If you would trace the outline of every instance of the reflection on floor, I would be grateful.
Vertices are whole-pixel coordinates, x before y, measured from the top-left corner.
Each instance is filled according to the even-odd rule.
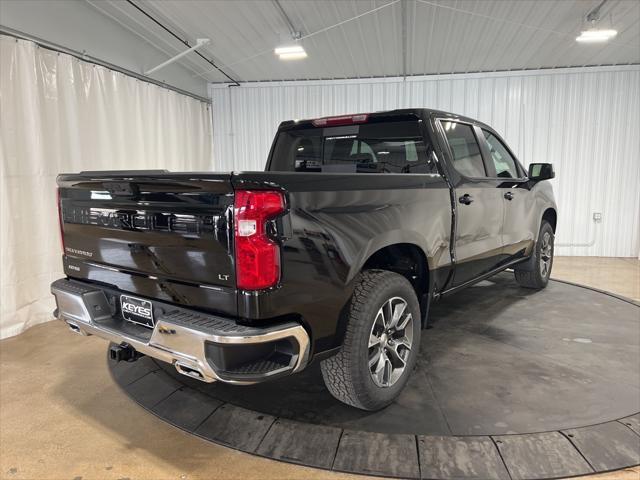
[[[329,472],[266,460],[209,443],[167,425],[135,404],[112,382],[105,364],[106,342],[94,337],[84,338],[71,334],[58,322],[51,322],[33,328],[17,337],[0,341],[0,479],[58,479],[62,478],[105,479],[142,478],[187,480],[216,478],[225,479],[356,479],[364,477]],[[640,301],[640,261],[633,259],[569,258],[556,258],[553,277],[608,290]],[[606,480],[640,478],[640,468],[591,477]]]
[[[552,278],[568,281],[605,290],[640,302],[640,260],[632,258],[579,257],[555,257],[552,272]]]

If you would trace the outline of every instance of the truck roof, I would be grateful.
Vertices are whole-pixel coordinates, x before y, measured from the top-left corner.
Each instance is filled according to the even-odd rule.
[[[279,129],[287,129],[296,126],[319,126],[314,123],[325,119],[338,119],[362,116],[366,115],[367,119],[383,117],[389,117],[413,115],[420,118],[434,117],[442,117],[461,120],[475,123],[493,130],[490,126],[472,118],[457,114],[440,110],[427,108],[407,108],[403,109],[398,109],[365,113],[365,112],[307,119],[293,120],[284,121],[280,124]],[[356,123],[363,123],[361,122],[353,122]]]

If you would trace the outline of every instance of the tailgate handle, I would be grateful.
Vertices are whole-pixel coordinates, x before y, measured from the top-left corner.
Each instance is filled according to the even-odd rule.
[[[117,196],[130,197],[135,196],[139,194],[139,189],[137,185],[129,182],[112,182],[106,183],[106,182],[102,184],[106,190],[113,196]]]

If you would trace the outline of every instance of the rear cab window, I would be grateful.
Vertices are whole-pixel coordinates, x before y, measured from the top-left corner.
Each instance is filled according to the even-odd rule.
[[[280,131],[276,138],[269,165],[269,171],[304,172],[362,173],[438,173],[431,154],[432,148],[428,141],[423,136],[418,118],[404,118],[396,120],[381,120],[373,119],[366,123],[336,126],[318,127],[306,124]]]

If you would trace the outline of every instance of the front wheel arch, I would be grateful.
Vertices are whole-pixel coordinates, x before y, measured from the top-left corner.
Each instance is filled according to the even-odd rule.
[[[545,210],[542,215],[539,227],[541,226],[543,221],[547,221],[551,226],[553,230],[554,234],[556,232],[557,220],[557,213],[555,209],[550,207]]]
[[[553,258],[554,250],[553,246],[554,240],[554,233],[551,223],[543,218],[539,231],[538,236],[531,255],[527,261],[514,266],[514,272],[515,278],[518,284],[523,287],[539,290],[545,288],[548,283],[553,263]],[[545,256],[548,257],[547,271],[543,274],[541,266]],[[550,241],[550,245],[545,246],[544,243]]]

